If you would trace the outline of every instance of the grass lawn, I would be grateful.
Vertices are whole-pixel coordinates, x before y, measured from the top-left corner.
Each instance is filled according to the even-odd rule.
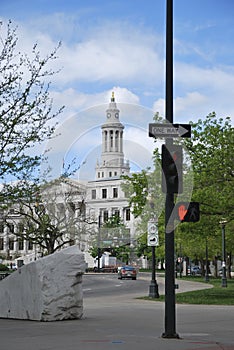
[[[200,304],[213,305],[234,305],[234,279],[227,280],[227,288],[221,286],[221,278],[216,279],[214,278],[210,278],[209,284],[213,284],[213,288],[183,293],[176,293],[176,303]],[[194,278],[194,281],[200,282],[204,282],[204,278]]]
[[[190,304],[223,305],[234,305],[234,279],[228,279],[226,288],[221,286],[221,278],[216,279],[211,277],[208,283],[213,285],[213,288],[187,292],[183,293],[176,293],[176,304]],[[204,282],[204,278],[200,277],[190,277],[186,278],[183,278],[183,280],[188,280],[198,282]],[[155,298],[144,297],[144,299],[158,301],[164,301],[165,299],[163,294],[160,298],[154,299]]]

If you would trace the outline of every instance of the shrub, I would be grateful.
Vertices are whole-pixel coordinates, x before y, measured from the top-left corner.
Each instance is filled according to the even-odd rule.
[[[0,263],[0,271],[7,271],[10,269],[5,265]]]

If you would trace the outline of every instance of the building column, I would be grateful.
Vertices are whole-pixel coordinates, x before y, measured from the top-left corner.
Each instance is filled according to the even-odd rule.
[[[106,151],[109,152],[110,152],[110,131],[107,131],[107,144]]]
[[[122,154],[123,150],[123,131],[121,131],[120,134],[120,145],[119,150]]]
[[[4,252],[6,252],[8,256],[9,254],[9,229],[7,225],[5,225],[4,228],[4,237],[3,235],[4,243]]]

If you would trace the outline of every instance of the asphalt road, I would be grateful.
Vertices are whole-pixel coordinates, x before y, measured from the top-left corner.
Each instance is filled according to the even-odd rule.
[[[149,294],[149,287],[152,277],[150,273],[144,273],[138,273],[137,280],[125,279],[119,280],[117,274],[100,273],[88,273],[83,276],[83,289],[84,299],[91,298],[106,298],[104,297],[126,298],[148,296]],[[175,281],[179,288],[176,291],[176,293],[187,291],[195,290],[199,287],[200,289],[212,287],[206,283],[200,283],[184,281],[184,280],[179,278]],[[164,276],[159,274],[160,275],[156,275],[156,279],[158,286],[159,294],[161,295],[165,293],[164,288]]]
[[[137,280],[125,279],[120,280],[117,273],[110,274],[108,273],[95,273],[93,274],[85,274],[83,277],[83,291],[84,299],[89,298],[101,298],[109,296],[115,296],[119,297],[121,296],[125,297],[126,295],[133,294],[137,294],[140,296],[148,295],[149,284],[151,278],[150,274],[139,274]],[[163,283],[159,282],[161,291],[163,288]]]
[[[234,318],[234,306],[176,305],[176,329],[180,339],[165,339],[161,337],[164,330],[164,302],[159,302],[136,299],[137,296],[147,295],[151,275],[139,275],[139,279],[135,281],[127,280],[118,280],[116,275],[87,275],[83,276],[84,302],[84,315],[81,320],[50,322],[41,322],[5,319],[0,319],[0,349],[19,350],[123,350],[206,350],[234,350],[234,334],[233,330]],[[178,280],[180,287],[178,291],[197,289],[197,284]],[[158,278],[160,293],[164,292],[163,277]],[[198,287],[207,287],[207,283],[202,286]]]

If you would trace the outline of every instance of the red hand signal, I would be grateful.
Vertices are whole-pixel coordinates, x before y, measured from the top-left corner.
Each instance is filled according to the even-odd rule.
[[[186,209],[185,205],[180,205],[178,209],[178,214],[181,221],[183,221],[184,218],[188,210]]]

